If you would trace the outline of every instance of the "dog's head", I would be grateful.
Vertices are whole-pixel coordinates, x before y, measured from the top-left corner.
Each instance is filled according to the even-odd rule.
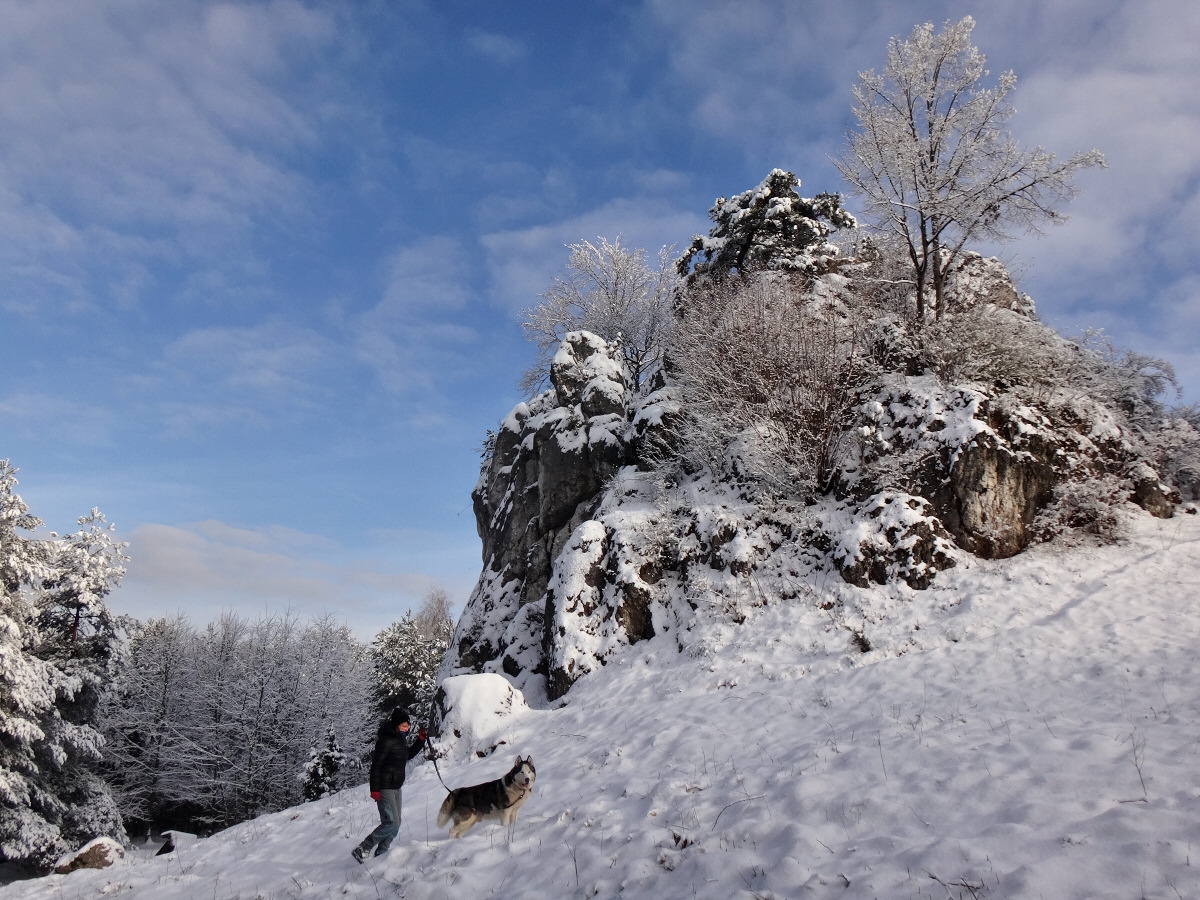
[[[510,782],[521,789],[527,791],[531,789],[536,776],[536,771],[531,757],[522,758],[518,756],[508,776]]]

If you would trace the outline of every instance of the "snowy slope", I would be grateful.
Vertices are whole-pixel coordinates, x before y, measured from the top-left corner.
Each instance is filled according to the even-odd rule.
[[[1128,541],[1118,547],[1035,548],[1009,561],[973,562],[942,573],[930,590],[835,588],[855,592],[854,621],[836,621],[820,609],[821,583],[810,598],[748,607],[742,625],[716,619],[696,643],[703,651],[681,655],[666,637],[639,643],[575,685],[559,709],[522,709],[475,746],[506,742],[490,757],[475,759],[460,745],[440,766],[451,785],[502,775],[518,751],[534,756],[539,780],[515,827],[478,826],[460,841],[451,841],[432,824],[444,793],[429,763],[414,764],[404,793],[405,825],[390,857],[359,867],[348,851],[376,822],[365,787],[243,824],[159,858],[134,857],[120,867],[9,885],[4,900],[114,896],[138,898],[521,897],[790,898],[1002,897],[1006,898],[1193,897],[1200,895],[1200,682],[1195,675],[1200,646],[1200,516],[1182,514],[1165,521],[1137,515]],[[857,628],[878,648],[862,654],[851,637]]]

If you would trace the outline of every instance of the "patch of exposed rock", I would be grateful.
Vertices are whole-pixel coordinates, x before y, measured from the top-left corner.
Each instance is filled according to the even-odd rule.
[[[579,654],[572,641],[591,630],[597,644],[632,643],[654,634],[645,593],[637,583],[648,571],[630,579],[620,568],[621,547],[596,520],[603,487],[624,467],[633,463],[648,436],[677,408],[665,393],[644,398],[635,405],[618,348],[588,332],[568,333],[550,368],[551,388],[528,403],[517,404],[495,435],[472,498],[483,549],[483,573],[460,619],[447,672],[505,672],[522,687],[530,675],[544,676],[553,696],[564,691],[580,672]]]

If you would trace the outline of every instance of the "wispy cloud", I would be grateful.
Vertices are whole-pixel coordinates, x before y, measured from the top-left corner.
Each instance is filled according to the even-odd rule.
[[[180,2],[156,7],[48,0],[34,4],[7,3],[0,7],[0,248],[0,270],[25,287],[24,297],[5,291],[0,301],[8,311],[30,312],[29,285],[41,289],[40,303],[134,302],[148,289],[150,268],[201,257],[212,263],[216,250],[235,255],[252,219],[262,216],[288,217],[306,202],[307,180],[288,164],[290,153],[319,139],[293,80],[302,65],[329,44],[336,30],[330,16],[290,0],[253,4]]]
[[[357,358],[374,371],[381,385],[394,394],[429,398],[459,378],[469,366],[469,355],[480,336],[463,313],[474,295],[469,286],[471,263],[461,243],[455,239],[434,236],[397,248],[388,259],[382,296],[377,304],[348,322]]]
[[[529,51],[523,42],[511,37],[478,29],[469,29],[464,36],[465,44],[474,52],[496,63],[509,64],[524,59]]]
[[[664,201],[654,200],[616,199],[580,216],[526,229],[497,232],[482,237],[491,279],[493,300],[514,317],[537,302],[539,296],[563,270],[569,253],[567,245],[584,240],[594,241],[599,237],[613,239],[620,235],[627,246],[645,248],[651,260],[666,240],[676,245],[679,251],[696,231],[706,231],[709,223],[702,212],[680,211]]]
[[[111,600],[116,609],[142,618],[181,609],[197,622],[211,621],[223,608],[238,608],[247,612],[291,609],[307,617],[331,612],[352,625],[361,637],[369,637],[389,622],[400,618],[435,585],[447,586],[461,603],[464,580],[397,570],[383,562],[349,558],[345,548],[331,539],[276,526],[255,530],[210,520],[179,526],[148,524],[137,527],[129,536],[127,576]]]

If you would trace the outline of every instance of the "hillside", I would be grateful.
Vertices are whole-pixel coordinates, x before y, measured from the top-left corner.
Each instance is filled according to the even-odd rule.
[[[837,593],[852,620],[837,621],[816,604],[762,594],[739,610],[740,625],[719,614],[696,618],[686,653],[669,633],[639,641],[578,682],[555,708],[523,709],[473,740],[450,747],[440,769],[451,785],[502,775],[516,753],[531,754],[539,770],[534,794],[511,831],[490,823],[453,842],[432,827],[443,791],[429,762],[414,762],[404,796],[405,823],[391,856],[359,868],[348,854],[375,822],[365,787],[243,824],[160,857],[135,856],[117,868],[44,878],[5,887],[6,900],[117,896],[133,898],[524,897],[788,898],[809,897],[1189,897],[1200,893],[1200,771],[1200,687],[1194,677],[1200,631],[1200,516],[1180,512],[1168,520],[1129,510],[1127,538],[1115,546],[1040,544],[1009,560],[962,558],[923,591],[900,584],[852,587],[833,573],[807,587]],[[873,649],[864,653],[853,628],[865,622]],[[503,740],[493,756],[473,757]]]

